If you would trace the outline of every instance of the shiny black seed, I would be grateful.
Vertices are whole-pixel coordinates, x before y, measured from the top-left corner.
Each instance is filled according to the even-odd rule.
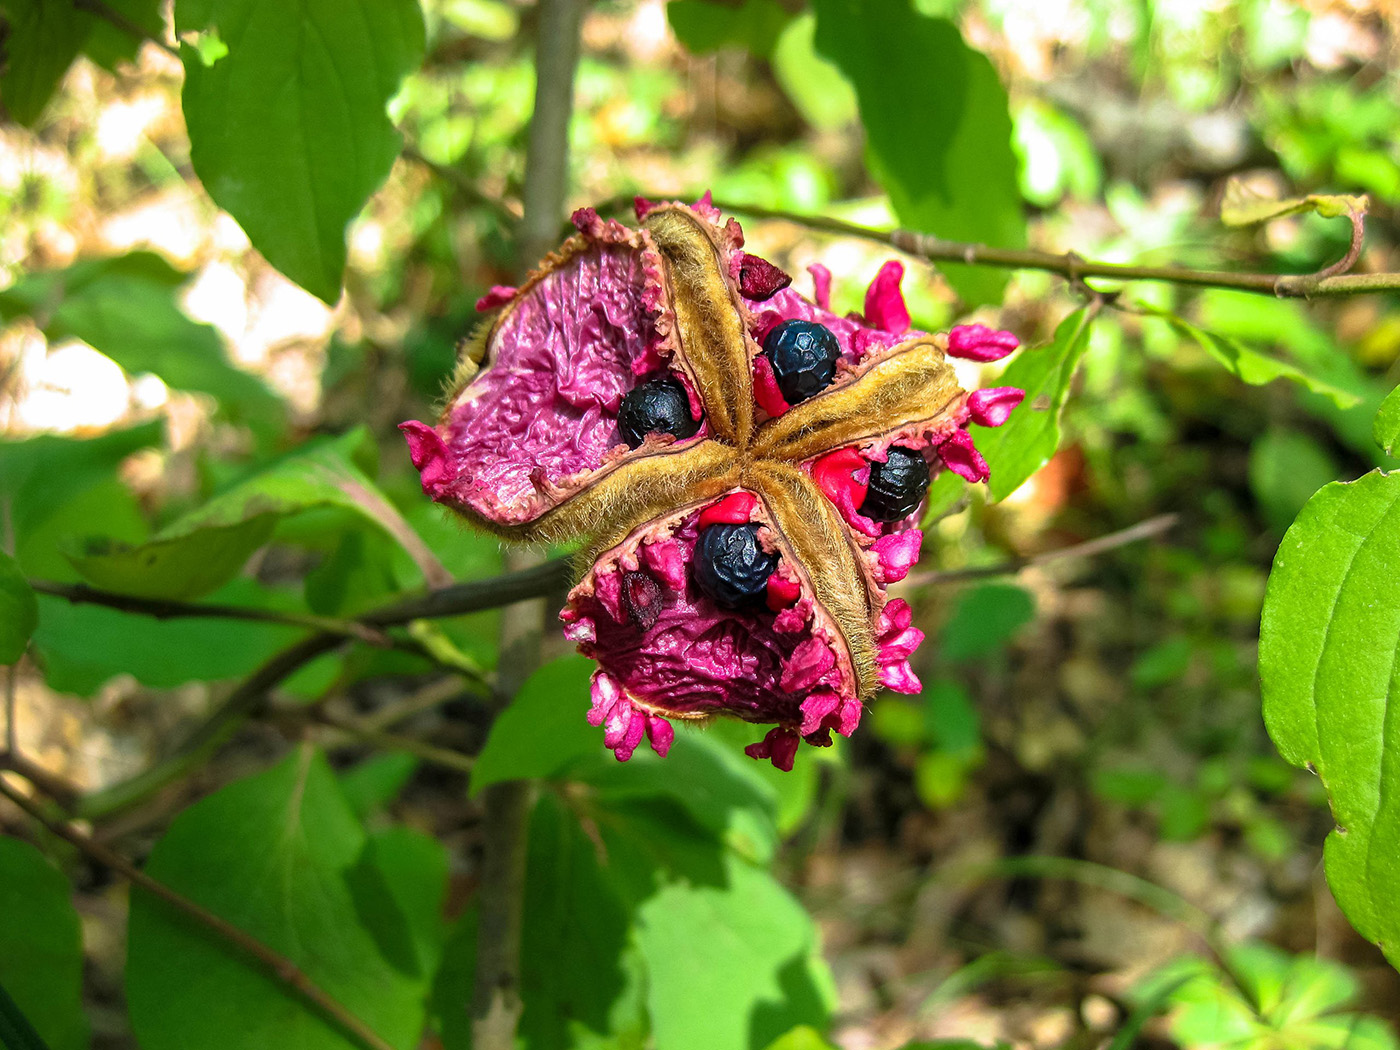
[[[888,448],[886,463],[872,462],[866,498],[859,509],[860,513],[876,521],[893,521],[905,517],[916,509],[926,493],[930,479],[927,462],[919,452],[898,446]]]
[[[818,393],[833,382],[840,346],[834,334],[822,324],[793,318],[776,325],[763,340],[763,352],[768,356],[779,390],[789,405],[796,404]]]
[[[687,394],[681,383],[672,376],[641,383],[623,397],[618,416],[618,426],[623,438],[631,448],[638,448],[649,433],[671,434],[680,440],[693,436],[699,428],[699,422],[692,418]]]
[[[628,571],[623,574],[621,581],[621,597],[628,619],[634,626],[643,631],[649,630],[656,622],[662,609],[663,598],[660,586],[650,574],[642,571]]]
[[[779,563],[778,553],[765,551],[758,541],[758,524],[720,524],[709,525],[700,532],[695,548],[692,571],[696,586],[723,608],[737,609],[763,599],[768,579]]]

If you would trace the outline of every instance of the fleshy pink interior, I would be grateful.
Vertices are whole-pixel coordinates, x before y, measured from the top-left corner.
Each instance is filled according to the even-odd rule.
[[[676,526],[660,523],[602,558],[572,594],[564,616],[568,633],[632,698],[649,707],[684,717],[724,713],[755,722],[796,724],[803,720],[802,702],[821,685],[847,696],[854,693],[849,671],[825,638],[813,636],[813,605],[809,596],[798,598],[791,607],[775,612],[762,603],[737,611],[721,608],[695,587],[690,572],[699,515],[692,511]],[[630,571],[646,572],[660,587],[662,605],[653,623],[644,628],[623,595],[623,575]]]
[[[453,406],[439,433],[448,470],[433,498],[465,504],[495,519],[512,523],[538,514],[537,489],[548,489],[571,476],[600,466],[609,450],[621,443],[615,421],[622,397],[638,381],[632,365],[645,359],[656,338],[654,293],[648,294],[644,254],[640,249],[624,244],[595,243],[541,280],[506,315],[492,340],[494,357]]]

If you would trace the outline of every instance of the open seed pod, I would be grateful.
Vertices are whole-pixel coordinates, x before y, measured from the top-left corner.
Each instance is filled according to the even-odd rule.
[[[488,528],[519,539],[592,537],[584,570],[562,614],[568,636],[599,663],[590,715],[619,759],[629,758],[644,736],[664,755],[674,734],[669,720],[699,721],[723,714],[774,727],[747,752],[790,769],[799,741],[829,745],[832,730],[848,736],[880,684],[909,693],[921,688],[908,659],[922,639],[903,600],[887,601],[885,587],[905,576],[919,555],[918,511],[930,478],[946,468],[979,482],[988,471],[965,429],[969,421],[998,426],[1023,396],[1011,387],[966,393],[945,354],[990,360],[1010,352],[1015,337],[972,325],[941,336],[912,332],[900,290],[901,264],[888,262],[869,287],[863,316],[838,317],[829,310],[830,274],[814,267],[815,302],[798,296],[781,270],[743,251],[743,235],[734,219],[723,225],[707,197],[693,206],[638,201],[639,231],[582,210],[573,217],[579,231],[518,290],[497,289],[479,305],[500,310],[464,354],[458,385],[437,425],[403,424],[426,494]]]

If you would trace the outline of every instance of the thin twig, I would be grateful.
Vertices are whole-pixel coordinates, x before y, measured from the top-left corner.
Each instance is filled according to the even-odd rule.
[[[453,750],[432,745],[413,737],[386,732],[367,725],[363,721],[343,718],[321,710],[310,714],[313,720],[364,743],[389,751],[398,751],[413,755],[425,761],[459,773],[470,774],[474,764],[472,756]]]
[[[431,160],[412,144],[406,144],[401,151],[402,158],[424,167],[449,185],[460,198],[466,203],[487,208],[507,227],[512,227],[521,220],[518,208],[482,190],[466,175],[454,168]]]
[[[341,634],[320,631],[276,654],[244,681],[171,755],[137,776],[83,798],[77,805],[77,815],[90,818],[106,817],[140,802],[213,754],[262,703],[268,691],[306,664],[340,646],[347,639]],[[569,579],[569,559],[557,559],[524,571],[510,572],[493,578],[456,584],[410,600],[391,603],[365,615],[359,622],[375,629],[398,625],[417,619],[438,618],[503,606],[550,593]]]
[[[239,949],[346,1033],[371,1050],[395,1050],[392,1046],[346,1007],[323,990],[291,960],[227,921],[171,888],[147,875],[124,857],[94,840],[68,823],[52,820],[33,802],[0,780],[0,793],[49,831],[73,845],[89,858],[118,873],[135,885],[153,894],[202,924]]]
[[[309,614],[253,607],[196,603],[174,600],[139,597],[106,591],[81,584],[68,584],[43,580],[29,580],[30,586],[38,593],[61,598],[73,603],[97,604],[120,611],[153,617],[162,620],[178,618],[221,618],[264,622],[306,628],[355,640],[381,648],[393,647],[394,641],[381,630],[359,622]]]
[[[115,27],[140,41],[149,41],[179,60],[181,56],[179,50],[165,41],[151,35],[121,12],[111,7],[103,0],[74,0],[73,6],[77,9],[96,15]]]
[[[1173,513],[1156,516],[1121,530],[1083,542],[1030,556],[1015,558],[992,565],[957,570],[929,571],[910,575],[903,583],[907,586],[919,586],[957,582],[1015,574],[1031,567],[1037,567],[1061,559],[1091,557],[1166,532],[1177,524],[1179,516]]]
[[[8,771],[16,774],[28,781],[36,788],[67,812],[71,812],[78,798],[78,791],[74,786],[33,762],[16,749],[12,747],[0,754],[0,771]]]
[[[1002,249],[976,243],[952,241],[909,230],[880,230],[824,216],[810,216],[730,202],[716,202],[717,208],[758,218],[790,222],[814,230],[873,240],[930,262],[947,262],[1000,268],[1041,270],[1056,273],[1072,280],[1101,277],[1123,280],[1155,280],[1184,285],[1233,289],[1290,298],[1326,297],[1400,290],[1400,273],[1339,274],[1338,267],[1350,267],[1356,260],[1351,249],[1342,260],[1313,274],[1297,275],[1218,271],[1109,263],[1087,260],[1072,252],[1060,254],[1031,250]],[[1353,225],[1353,246],[1359,256],[1358,231]],[[608,202],[605,206],[617,211],[620,202]]]

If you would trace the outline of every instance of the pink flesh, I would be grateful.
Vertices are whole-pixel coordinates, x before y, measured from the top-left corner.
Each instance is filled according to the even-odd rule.
[[[641,250],[624,244],[593,244],[540,281],[507,314],[492,339],[492,359],[451,408],[441,434],[450,475],[439,484],[435,499],[463,504],[495,520],[512,523],[528,520],[549,507],[538,491],[602,465],[606,454],[620,443],[615,419],[622,398],[636,383],[633,364],[645,358],[655,337],[655,309]]]
[[[804,718],[802,704],[811,691],[825,687],[853,700],[853,684],[844,660],[838,660],[824,632],[814,633],[810,599],[776,614],[762,602],[740,610],[721,609],[695,587],[689,572],[700,514],[691,511],[673,531],[662,521],[603,557],[571,594],[565,616],[571,637],[634,699],[663,713],[696,716],[727,714],[752,722],[799,724]],[[655,576],[663,589],[662,610],[651,628],[642,632],[630,618],[620,596],[619,563],[624,570],[636,565]]]

